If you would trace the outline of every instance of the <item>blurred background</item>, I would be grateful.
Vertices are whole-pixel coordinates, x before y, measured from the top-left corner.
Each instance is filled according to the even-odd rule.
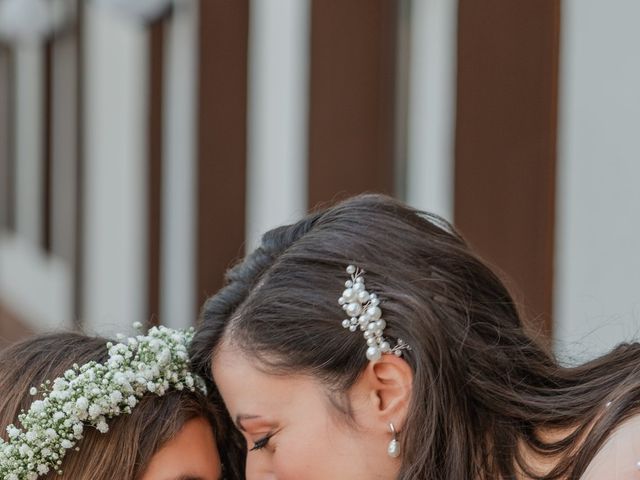
[[[193,324],[203,301],[221,286],[225,269],[258,243],[262,231],[295,220],[309,210],[361,192],[384,192],[451,220],[477,250],[503,274],[537,333],[566,358],[590,357],[636,335],[640,322],[640,54],[640,2],[633,0],[39,0],[0,0],[0,345],[33,333],[61,328],[78,328],[101,333],[128,332],[134,320],[180,327]]]

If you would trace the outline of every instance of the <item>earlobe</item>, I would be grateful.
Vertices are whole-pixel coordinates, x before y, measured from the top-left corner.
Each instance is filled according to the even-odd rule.
[[[380,359],[369,364],[365,373],[369,378],[372,396],[375,395],[377,415],[386,425],[393,422],[398,429],[402,429],[411,398],[413,379],[413,373],[410,366],[405,360],[394,355],[383,355]]]

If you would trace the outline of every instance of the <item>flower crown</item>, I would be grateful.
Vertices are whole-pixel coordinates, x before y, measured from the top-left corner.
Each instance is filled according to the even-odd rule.
[[[369,293],[366,289],[364,279],[364,270],[350,264],[345,271],[352,277],[344,283],[346,288],[343,292],[338,302],[350,318],[343,319],[342,326],[354,333],[358,328],[362,331],[368,346],[366,353],[367,360],[376,361],[385,353],[392,353],[400,357],[404,350],[411,350],[411,347],[399,338],[395,346],[391,347],[389,340],[383,335],[386,327],[386,322],[382,317],[382,312],[379,306],[380,301],[375,293]]]
[[[75,364],[60,377],[41,385],[42,399],[34,401],[28,411],[21,413],[18,418],[22,428],[12,425],[7,426],[8,441],[0,440],[0,478],[7,480],[34,480],[53,469],[60,475],[63,458],[67,450],[74,448],[83,437],[83,431],[88,426],[94,427],[103,434],[109,430],[107,419],[123,414],[129,414],[146,392],[162,395],[170,389],[200,391],[206,394],[206,388],[203,380],[189,371],[188,347],[194,335],[194,330],[179,331],[160,326],[151,328],[147,334],[126,339],[119,335],[120,344],[107,343],[109,358],[104,364],[93,361],[81,366]],[[34,396],[38,394],[38,388],[32,387],[29,393]],[[133,327],[142,328],[137,322]]]

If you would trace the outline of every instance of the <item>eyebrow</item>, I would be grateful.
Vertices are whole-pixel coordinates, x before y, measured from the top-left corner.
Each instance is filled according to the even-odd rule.
[[[246,430],[242,423],[243,421],[256,419],[261,418],[259,415],[242,414],[238,414],[236,417],[235,422],[238,428],[242,431],[246,431]],[[182,479],[177,479],[180,480],[184,480]]]

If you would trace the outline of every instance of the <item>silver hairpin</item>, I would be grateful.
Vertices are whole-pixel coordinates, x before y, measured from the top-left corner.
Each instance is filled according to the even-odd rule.
[[[376,294],[368,292],[365,286],[363,270],[353,265],[349,265],[346,269],[351,278],[345,282],[345,288],[338,302],[350,318],[342,320],[342,326],[352,332],[362,331],[368,346],[366,356],[368,360],[373,361],[380,359],[383,353],[394,354],[401,357],[403,350],[412,350],[402,339],[398,339],[395,346],[391,347],[390,342],[384,337],[385,321],[382,317],[382,312],[379,306],[380,301]]]

